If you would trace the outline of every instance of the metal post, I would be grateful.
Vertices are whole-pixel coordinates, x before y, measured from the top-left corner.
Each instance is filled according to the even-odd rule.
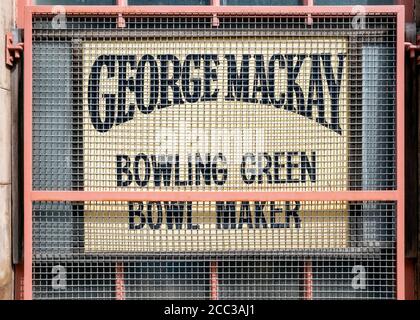
[[[124,264],[120,262],[117,262],[115,268],[115,277],[116,284],[115,282],[116,290],[116,300],[125,300],[126,298],[125,288],[124,271]]]
[[[211,296],[211,300],[218,300],[218,263],[215,261],[211,261],[210,266],[210,278]]]

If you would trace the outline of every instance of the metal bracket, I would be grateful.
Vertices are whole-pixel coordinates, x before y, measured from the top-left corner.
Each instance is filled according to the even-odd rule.
[[[311,14],[309,12],[306,18],[306,24],[310,26],[313,24],[313,19]]]
[[[220,22],[218,17],[216,13],[214,13],[212,17],[212,26],[215,27],[219,27]]]
[[[125,19],[122,14],[120,14],[118,15],[117,24],[118,28],[124,28],[126,27],[126,23]]]
[[[405,42],[405,48],[409,53],[409,55],[412,60],[415,59],[416,59],[416,64],[419,65],[420,65],[420,35],[417,35],[416,38],[416,44],[412,44],[411,42]]]
[[[9,31],[6,35],[5,56],[5,62],[7,66],[11,68],[15,65],[16,61],[20,59],[23,52],[24,44],[20,42],[15,43],[13,33]]]
[[[219,27],[220,23],[218,15],[214,12],[212,16],[212,27],[216,27],[215,28]],[[211,6],[213,6],[215,8],[219,7],[220,5],[221,0],[210,0]]]
[[[313,23],[313,18],[311,13],[308,13],[306,18],[305,21],[308,26],[311,26]],[[314,0],[303,0],[303,4],[306,6],[311,7],[313,7],[314,3]]]

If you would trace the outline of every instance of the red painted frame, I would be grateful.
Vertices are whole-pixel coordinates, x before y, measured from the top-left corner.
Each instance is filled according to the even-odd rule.
[[[32,201],[84,201],[88,200],[97,201],[112,200],[123,201],[153,201],[157,200],[166,201],[240,201],[299,200],[304,201],[323,200],[327,201],[338,200],[348,201],[357,200],[392,200],[397,202],[397,299],[405,299],[404,231],[404,31],[405,13],[404,6],[365,6],[366,13],[394,13],[397,18],[397,58],[396,62],[397,74],[396,96],[397,168],[397,189],[392,191],[371,191],[367,192],[357,191],[327,192],[167,192],[95,192],[73,191],[33,191],[32,186],[32,15],[39,13],[52,13],[53,6],[30,6],[28,0],[19,0],[18,5],[18,12],[25,12],[23,21],[21,14],[18,21],[24,29],[24,53],[25,57],[24,64],[25,75],[24,82],[24,237],[24,299],[32,299]],[[307,15],[309,19],[315,15],[332,16],[339,16],[343,14],[352,14],[352,6],[314,6],[312,0],[307,0],[305,6],[219,6],[219,0],[214,0],[210,6],[125,6],[125,0],[119,0],[116,6],[64,6],[67,14],[95,14],[113,16],[120,18],[130,15],[164,15],[209,16],[217,19],[217,15],[262,16],[298,16]],[[311,281],[306,281],[307,291],[306,298],[312,298]],[[217,282],[217,275],[214,262],[211,266],[213,284]],[[217,297],[217,285],[211,294],[213,298]]]

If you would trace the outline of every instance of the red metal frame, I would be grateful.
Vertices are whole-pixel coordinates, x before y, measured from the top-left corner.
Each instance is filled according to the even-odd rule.
[[[307,300],[312,300],[313,298],[313,280],[312,261],[308,259],[305,263],[304,268],[304,299]]]
[[[99,14],[116,15],[120,14],[125,15],[175,15],[208,16],[213,14],[259,16],[276,16],[283,15],[291,17],[297,16],[301,17],[304,14],[319,14],[325,16],[340,16],[343,14],[353,14],[354,6],[316,6],[311,4],[311,0],[308,0],[307,5],[297,6],[222,6],[218,5],[196,6],[186,6],[180,5],[173,6],[161,5],[139,6],[127,6],[122,4],[111,6],[62,6],[67,14]],[[404,6],[399,5],[383,6],[364,6],[366,13],[393,13],[397,14],[404,10]],[[24,6],[25,10],[25,24],[27,14],[46,13],[52,13],[55,6],[47,5],[42,5],[32,6]]]
[[[24,28],[24,23],[25,7],[33,4],[33,0],[16,0],[16,24],[18,28]],[[414,0],[394,0],[394,3],[400,5],[404,5],[406,8],[405,14],[405,18],[406,22],[413,22]],[[127,6],[127,0],[116,0],[116,6],[122,7]],[[314,6],[314,0],[303,0],[303,6]],[[211,0],[210,3],[211,6],[220,6],[220,0]]]
[[[211,296],[211,300],[218,300],[219,295],[218,294],[219,283],[218,278],[218,262],[216,261],[211,261],[210,266],[210,278]]]
[[[32,29],[31,8],[27,7],[25,11],[25,21],[24,37],[25,41],[24,54],[24,68],[25,72],[24,83],[24,166],[24,282],[24,300],[32,299],[32,203],[31,199],[32,185]]]
[[[404,163],[405,159],[404,128],[404,114],[405,110],[404,83],[405,77],[404,72],[405,68],[404,64],[405,56],[405,23],[405,6],[399,6],[400,9],[397,14],[397,62],[396,66],[397,70],[396,98],[397,110],[396,120],[397,144],[397,218],[397,299],[401,300],[405,299],[405,245],[404,243],[405,239],[404,230],[405,226],[404,215],[404,180],[405,172]]]
[[[125,282],[124,273],[124,264],[120,262],[117,262],[116,265],[115,277],[116,295],[116,300],[125,300],[126,298]]]
[[[23,21],[21,15],[17,22],[23,24],[25,39],[24,53],[25,57],[24,64],[25,71],[24,86],[24,140],[24,291],[24,299],[32,299],[32,201],[107,201],[132,201],[136,200],[149,201],[159,200],[164,201],[242,201],[298,200],[305,201],[324,200],[329,201],[340,200],[345,201],[358,200],[397,201],[397,299],[405,299],[404,232],[404,19],[405,15],[404,6],[365,6],[366,13],[394,13],[397,17],[397,85],[396,92],[397,114],[396,118],[397,138],[397,189],[392,191],[375,191],[363,192],[359,191],[327,192],[167,192],[117,192],[51,191],[33,191],[32,186],[32,15],[38,13],[51,13],[54,6],[26,6],[28,0],[22,0],[17,2],[20,13],[25,9],[25,15]],[[304,6],[219,6],[216,0],[209,6],[126,6],[124,0],[119,0],[117,6],[64,6],[67,14],[98,14],[114,16],[121,18],[131,15],[163,15],[210,16],[216,19],[218,14],[231,15],[274,16],[278,15],[297,16],[308,15],[309,19],[313,15],[336,16],[352,13],[352,6],[314,6],[312,0],[308,0]],[[217,297],[217,266],[214,261],[211,265],[211,298]],[[304,297],[312,299],[312,286],[307,283],[308,289]]]

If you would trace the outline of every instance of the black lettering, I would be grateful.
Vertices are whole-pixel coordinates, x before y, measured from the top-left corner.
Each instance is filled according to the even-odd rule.
[[[251,215],[250,203],[248,202],[242,202],[241,205],[240,210],[240,214],[238,226],[238,229],[242,229],[243,225],[246,224],[247,224],[248,228],[253,228],[252,220]]]
[[[136,182],[138,186],[143,187],[147,185],[150,179],[151,175],[151,167],[150,162],[146,154],[140,153],[142,154],[138,154],[135,158],[134,169],[134,177]],[[144,161],[144,179],[141,179],[139,171],[140,161]]]
[[[180,177],[180,158],[179,154],[176,154],[175,157],[175,186],[186,186],[188,183],[188,181],[182,181]]]
[[[115,63],[116,55],[101,55],[93,64],[89,78],[88,89],[88,107],[92,125],[97,131],[102,133],[110,130],[114,124],[115,116],[115,94],[103,94],[103,98],[105,99],[105,117],[103,121],[101,120],[100,111],[100,79],[101,71],[103,66],[107,66],[107,78],[109,79],[115,77]]]
[[[218,202],[220,201],[216,202],[217,224],[217,228],[219,229],[223,227],[223,229],[235,229],[236,227],[236,203],[234,202]]]
[[[193,103],[197,102],[200,98],[201,94],[201,78],[195,78],[191,79],[191,62],[193,62],[193,69],[200,69],[200,60],[201,56],[198,54],[191,54],[187,55],[183,64],[182,75],[182,87],[183,95],[185,98],[186,102]],[[190,91],[191,81],[193,86],[193,92],[191,93]]]
[[[304,96],[302,88],[298,85],[296,81],[298,76],[304,60],[306,56],[304,55],[286,55],[287,67],[287,97],[286,110],[295,112],[304,115],[304,108],[305,104],[304,100]],[[297,105],[297,110],[294,106],[294,95],[296,95]],[[296,63],[294,63],[294,58],[297,57]]]
[[[169,54],[167,55],[159,55],[158,58],[161,63],[160,95],[161,93],[159,108],[165,108],[173,104],[175,105],[183,103],[178,82],[180,78],[181,74],[181,65],[179,59],[173,55]],[[172,62],[173,68],[173,77],[169,79],[169,62]],[[173,101],[169,101],[169,88],[171,88],[173,93]]]
[[[300,201],[296,201],[295,204],[295,206],[292,210],[291,207],[291,202],[287,201],[285,205],[286,209],[286,227],[289,228],[290,228],[290,217],[293,217],[295,224],[295,228],[301,228],[301,219],[298,213],[298,210],[299,212],[301,206]]]
[[[313,120],[313,107],[317,105],[318,115],[316,121],[322,125],[327,126],[325,119],[325,107],[322,77],[320,57],[319,55],[312,55],[312,64],[310,76],[308,97],[307,106],[305,116]],[[314,99],[315,92],[317,97],[318,98]]]
[[[285,69],[286,64],[283,55],[278,54],[274,54],[271,58],[269,62],[268,77],[268,88],[270,100],[273,105],[277,108],[280,108],[284,106],[286,98],[286,94],[283,92],[279,92],[280,99],[276,99],[275,80],[276,78],[275,73],[276,75],[275,69],[276,71],[276,62],[278,62],[279,68],[280,69]]]
[[[159,156],[152,155],[151,157],[154,176],[154,182],[156,187],[159,187],[161,185],[161,181],[163,178],[163,185],[166,186],[170,186],[172,170],[173,160],[171,155],[157,155]]]
[[[299,168],[299,163],[293,162],[293,158],[298,155],[298,152],[288,152],[287,155],[287,182],[290,183],[299,183],[299,179],[297,178],[293,178],[293,169],[295,168]]]
[[[152,113],[155,108],[157,104],[159,96],[159,69],[156,61],[153,56],[149,55],[144,55],[139,62],[137,70],[136,79],[136,102],[139,109],[143,114],[147,114]],[[150,67],[150,96],[149,103],[150,104],[146,105],[145,98],[145,68],[148,63]]]
[[[216,101],[218,94],[219,90],[217,87],[212,93],[212,82],[218,80],[217,73],[217,67],[220,63],[216,54],[203,54],[204,64],[204,93],[202,101]],[[216,68],[211,65],[214,64]]]
[[[203,176],[204,184],[207,185],[211,185],[211,157],[209,153],[207,155],[207,160],[204,164],[199,152],[196,155],[196,183],[195,183],[197,186],[201,184],[201,176]]]
[[[242,179],[245,184],[251,184],[255,182],[256,178],[255,170],[256,160],[255,155],[251,153],[247,153],[242,157],[241,168],[241,175]],[[247,168],[247,160],[250,159],[251,161],[251,165],[255,166],[253,167],[255,168]],[[251,174],[248,178],[247,172],[249,173],[251,170]]]
[[[128,203],[129,207],[129,230],[138,230],[143,229],[144,226],[146,222],[146,219],[143,213],[143,207],[144,207],[142,202],[130,202]],[[140,222],[136,224],[135,219],[136,217],[140,218]]]
[[[135,68],[136,64],[136,57],[133,55],[121,55],[117,56],[118,66],[119,64],[118,71],[118,109],[116,121],[117,125],[121,124],[133,119],[136,105],[131,103],[128,107],[128,111],[126,111],[126,101],[127,89],[133,93],[135,89],[134,79],[131,77],[127,79],[127,63],[131,69]]]
[[[267,181],[270,185],[271,184],[273,183],[272,176],[270,172],[270,171],[272,164],[272,160],[270,154],[269,156],[266,152],[262,154],[259,154],[258,165],[259,170],[258,179],[258,184],[262,184],[263,183],[263,179],[264,173],[267,177]],[[265,160],[265,164],[263,168],[263,159]]]
[[[185,202],[164,202],[165,210],[166,208],[166,213],[167,223],[168,229],[172,230],[173,229],[173,225],[175,222],[175,226],[178,230],[182,228],[182,226],[184,218],[184,214]]]
[[[191,202],[187,202],[187,229],[190,230],[195,230],[200,229],[199,225],[197,224],[193,224],[192,221],[192,204]]]
[[[339,115],[339,98],[340,94],[342,77],[343,74],[345,54],[338,54],[337,78],[335,78],[332,66],[331,58],[331,54],[323,54],[323,61],[328,88],[331,101],[331,121],[330,128],[339,134],[341,134],[341,131]]]
[[[256,228],[260,228],[262,226],[263,228],[267,228],[267,223],[266,219],[264,215],[264,209],[266,202],[255,202],[255,226]]]
[[[275,152],[273,156],[274,162],[274,183],[278,184],[281,183],[281,184],[286,183],[286,180],[281,178],[281,173],[283,168],[284,169],[286,167],[285,163],[282,161],[280,160],[283,159],[285,156],[285,152]]]
[[[264,61],[264,56],[258,53],[255,57],[255,65],[256,63],[255,70],[254,81],[252,98],[251,102],[265,104],[269,104],[269,94],[267,78]],[[259,101],[257,98],[258,93],[261,93],[261,98]]]
[[[301,152],[301,182],[305,183],[306,181],[306,173],[307,173],[309,177],[311,182],[316,182],[316,152],[312,150],[311,158],[311,162],[305,152]]]
[[[149,202],[147,205],[147,223],[151,230],[157,230],[161,228],[162,223],[163,219],[163,215],[162,206],[160,202]],[[153,208],[156,207],[157,213],[157,219],[156,223],[154,223],[153,218]]]
[[[124,187],[129,186],[132,182],[133,176],[130,170],[131,165],[131,161],[129,156],[125,155],[117,155],[116,158],[116,164],[117,182],[117,186],[120,187]],[[126,180],[123,180],[123,174],[125,174],[127,178]]]
[[[270,224],[271,228],[285,228],[285,224],[283,223],[276,223],[276,215],[281,214],[283,211],[283,209],[281,208],[276,207],[276,206],[275,202],[270,202]]]
[[[240,101],[241,99],[245,102],[249,102],[249,75],[250,55],[242,55],[242,61],[240,73],[238,75],[237,68],[236,58],[234,54],[225,55],[228,65],[228,92],[225,98],[226,101],[231,101],[235,100]]]
[[[222,153],[217,153],[219,154],[215,156],[213,160],[212,167],[212,174],[213,180],[216,185],[223,185],[226,183],[228,175],[228,170],[226,166],[227,165],[227,161],[225,157]],[[217,165],[219,159],[221,163],[224,167],[219,169],[218,170]],[[219,175],[221,175],[221,177],[219,180]]]

